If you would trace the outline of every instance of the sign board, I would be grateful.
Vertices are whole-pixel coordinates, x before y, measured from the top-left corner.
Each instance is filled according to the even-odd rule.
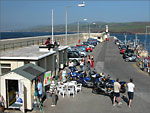
[[[51,71],[49,71],[45,73],[44,76],[44,86],[49,85],[51,83],[52,79]]]

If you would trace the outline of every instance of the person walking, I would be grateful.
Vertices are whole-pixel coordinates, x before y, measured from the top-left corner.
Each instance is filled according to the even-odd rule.
[[[65,83],[66,81],[66,72],[65,67],[62,71],[62,82]]]
[[[37,83],[38,92],[38,96],[41,104],[42,106],[42,91],[43,93],[42,89],[42,87],[43,89],[42,84],[40,79],[38,79],[38,85]]]
[[[91,67],[93,70],[94,66],[94,58],[92,54],[91,61]]]
[[[84,59],[82,58],[80,62],[80,71],[83,71],[84,65]]]
[[[130,81],[127,85],[128,89],[128,94],[129,102],[128,105],[130,109],[132,102],[134,95],[134,91],[135,85],[133,83],[133,79],[130,78],[129,82]]]
[[[114,95],[113,102],[113,106],[117,105],[115,103],[117,97],[118,99],[118,105],[122,104],[120,101],[120,90],[121,86],[119,82],[119,77],[118,79],[117,77],[116,82],[114,82]]]
[[[72,60],[70,60],[69,65],[70,72],[71,71],[73,71],[74,62],[73,64]]]
[[[87,70],[91,72],[91,63],[90,54],[87,59]]]

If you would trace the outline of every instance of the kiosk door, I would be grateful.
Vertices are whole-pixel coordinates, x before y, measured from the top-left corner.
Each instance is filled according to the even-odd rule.
[[[20,106],[20,110],[24,113],[25,113],[24,98],[24,86],[22,82],[21,81],[20,79],[18,83],[19,83],[19,96],[22,100],[23,102],[21,108]]]

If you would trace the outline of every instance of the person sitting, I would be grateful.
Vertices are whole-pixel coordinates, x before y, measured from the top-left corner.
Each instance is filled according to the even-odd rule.
[[[48,38],[45,43],[45,44],[48,48],[49,51],[51,49],[49,48],[54,48],[54,44],[51,44],[50,42],[50,38]]]
[[[48,38],[45,43],[45,44],[47,47],[50,43],[50,38]]]

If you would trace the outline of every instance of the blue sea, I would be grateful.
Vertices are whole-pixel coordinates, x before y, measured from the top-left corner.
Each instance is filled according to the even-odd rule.
[[[137,34],[137,39],[138,39],[140,44],[143,44],[144,48],[145,46],[145,40],[146,42],[146,48],[149,52],[150,50],[150,35],[146,35],[148,36],[141,34]],[[127,42],[128,40],[132,40],[130,41],[133,42],[135,40],[136,36],[135,34],[126,34],[126,38]],[[123,34],[111,34],[111,36],[116,36],[119,40],[124,41],[125,39],[125,35]]]
[[[53,33],[49,32],[0,32],[0,39],[5,39],[18,38],[30,37],[39,36],[51,35]],[[65,34],[63,31],[63,33],[59,32],[54,32],[54,35],[58,35]],[[68,32],[68,34],[74,34],[74,32]]]

